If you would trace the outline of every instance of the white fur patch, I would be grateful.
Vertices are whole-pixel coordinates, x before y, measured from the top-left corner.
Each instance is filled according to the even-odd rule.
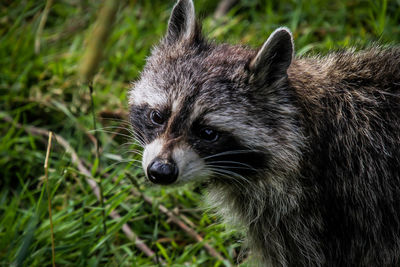
[[[163,93],[162,90],[158,90],[156,86],[146,79],[142,79],[130,90],[129,95],[129,105],[140,105],[147,104],[154,108],[166,105],[168,100],[166,93]]]
[[[190,115],[190,123],[192,123],[201,113],[204,109],[205,108],[204,105],[200,104],[197,102],[196,102]]]
[[[175,100],[172,105],[172,109],[171,111],[173,114],[178,112],[179,102],[178,100]]]
[[[179,174],[177,182],[181,183],[185,183],[187,182],[201,179],[210,175],[210,173],[207,169],[204,160],[199,157],[197,153],[192,150],[189,146],[179,146],[173,149],[172,156],[176,163],[179,169]]]
[[[153,159],[157,157],[160,153],[164,144],[164,142],[162,139],[158,138],[149,144],[145,146],[142,159],[142,166],[147,176],[147,168],[149,164],[153,161]]]

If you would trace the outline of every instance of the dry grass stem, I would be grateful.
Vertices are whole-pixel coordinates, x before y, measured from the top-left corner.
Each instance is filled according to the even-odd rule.
[[[53,267],[55,267],[55,247],[54,234],[52,216],[51,200],[51,196],[49,188],[48,173],[48,169],[49,163],[48,165],[50,154],[52,141],[52,137],[53,133],[51,131],[49,132],[48,133],[48,143],[45,161],[44,165],[45,173],[46,186],[48,201],[48,207],[50,226],[51,239],[52,249],[52,263]]]
[[[211,245],[205,242],[204,241],[203,237],[200,235],[186,224],[178,217],[175,215],[163,205],[161,203],[157,206],[160,211],[168,216],[170,220],[178,226],[187,234],[191,237],[198,242],[202,243],[204,248],[205,248],[210,255],[222,261],[228,261],[223,258],[221,254],[216,251]],[[146,203],[150,204],[152,206],[154,205],[153,200],[139,191],[132,188],[131,191],[133,195],[142,197]],[[131,181],[133,181],[133,177],[129,177]],[[133,183],[137,188],[137,184],[134,182]]]
[[[81,61],[80,66],[80,75],[83,82],[89,82],[93,80],[93,77],[96,72],[101,59],[106,41],[111,31],[115,16],[118,6],[118,2],[114,0],[105,0],[102,7],[100,11],[96,22],[95,27],[92,33],[88,39],[87,47]]]
[[[217,7],[215,12],[214,14],[214,18],[217,19],[218,19],[226,15],[230,10],[238,1],[239,0],[221,0]]]
[[[41,19],[39,23],[38,29],[36,33],[34,47],[36,55],[40,53],[40,39],[49,13],[53,0],[47,0]]]
[[[62,146],[71,157],[72,162],[75,164],[78,169],[85,177],[87,182],[91,188],[98,200],[100,200],[100,190],[95,180],[92,178],[91,173],[85,166],[75,151],[68,142],[62,137],[54,133],[54,137],[58,143]],[[128,239],[134,242],[136,247],[140,250],[147,256],[151,258],[156,262],[155,254],[132,230],[126,222],[122,227],[122,229]],[[11,117],[5,115],[2,119],[8,122],[12,123],[18,128],[23,129],[33,135],[46,136],[50,135],[48,131],[44,129],[32,126],[26,126],[19,123],[15,123]],[[117,220],[122,217],[115,211],[110,212],[110,217]]]

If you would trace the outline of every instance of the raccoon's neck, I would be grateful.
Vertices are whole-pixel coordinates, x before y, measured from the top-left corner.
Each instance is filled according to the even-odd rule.
[[[256,258],[268,266],[284,266],[291,265],[295,263],[304,263],[304,266],[311,262],[316,262],[319,257],[318,249],[308,244],[315,244],[307,224],[300,223],[300,201],[302,193],[300,187],[294,184],[279,188],[275,185],[270,185],[265,176],[245,185],[232,183],[214,182],[209,186],[208,190],[207,201],[211,207],[214,207],[217,213],[226,221],[227,225],[233,225],[243,230],[248,238],[248,245]]]

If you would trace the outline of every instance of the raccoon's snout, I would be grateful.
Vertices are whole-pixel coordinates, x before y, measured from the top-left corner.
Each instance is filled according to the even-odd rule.
[[[175,162],[171,160],[167,161],[156,158],[149,165],[147,169],[147,172],[149,180],[154,183],[159,184],[166,185],[171,184],[177,180],[179,172],[178,168]]]

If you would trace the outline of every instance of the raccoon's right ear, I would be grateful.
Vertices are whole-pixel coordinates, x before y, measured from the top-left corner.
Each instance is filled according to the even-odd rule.
[[[252,80],[266,85],[270,85],[277,80],[287,76],[287,70],[291,63],[293,57],[294,49],[293,39],[290,30],[284,27],[281,27],[274,31],[260,49],[254,58],[250,61],[249,68],[252,76]]]
[[[178,41],[192,38],[196,33],[196,22],[194,5],[192,0],[179,0],[174,6],[169,20],[168,25],[167,33],[165,39],[167,43],[172,44]]]

